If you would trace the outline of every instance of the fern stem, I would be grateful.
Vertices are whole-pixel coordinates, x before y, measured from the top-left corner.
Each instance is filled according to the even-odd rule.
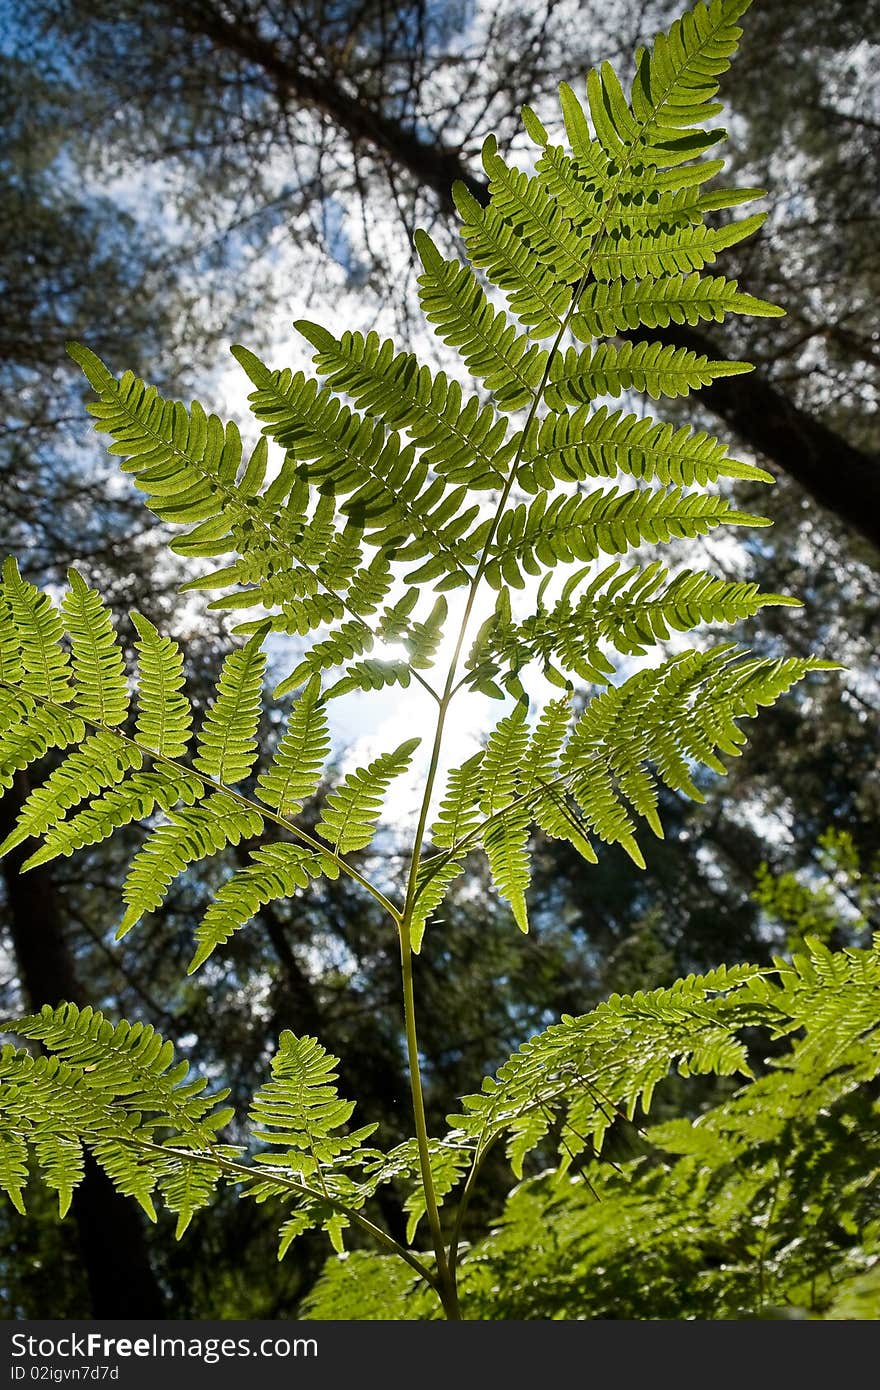
[[[430,1164],[430,1153],[418,1050],[412,963],[412,953],[408,923],[405,918],[399,933],[406,1037],[409,1074],[420,1166],[428,1217],[437,1264],[438,1278],[436,1288],[447,1318],[454,1321],[461,1318],[454,1276],[447,1258]]]
[[[400,1257],[417,1272],[424,1281],[442,1297],[437,1277],[419,1258],[360,1212],[324,1191],[318,1192],[304,1184],[281,1175],[275,1170],[264,1172],[213,1153],[196,1153],[191,1150],[179,1150],[170,1145],[162,1145],[140,1138],[117,1136],[119,1142],[165,1155],[171,1155],[187,1162],[203,1161],[221,1169],[237,1180],[250,1182],[264,1177],[288,1188],[297,1195],[318,1198],[334,1208],[391,1252]]]
[[[318,840],[286,818],[230,787],[190,768],[183,762],[160,754],[119,729],[78,714],[83,724],[96,730],[106,733],[135,748],[152,761],[196,778],[206,787],[221,793],[242,806],[259,814],[263,819],[278,825],[314,851],[333,859],[340,869],[372,896],[398,924],[401,919],[400,911],[387,896],[329,846]],[[46,707],[60,713],[66,712],[63,706],[48,698],[29,692],[29,697]],[[14,692],[18,687],[0,677],[0,686]]]

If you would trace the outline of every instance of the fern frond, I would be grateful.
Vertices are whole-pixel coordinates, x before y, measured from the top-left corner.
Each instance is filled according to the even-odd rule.
[[[720,276],[713,277],[681,274],[654,277],[645,271],[639,278],[620,281],[610,278],[587,285],[578,300],[577,312],[572,316],[571,327],[574,335],[585,342],[642,327],[667,327],[671,323],[696,325],[705,320],[721,322],[730,313],[769,317],[782,314],[775,306],[739,291],[737,283]]]
[[[49,750],[55,748],[64,751],[82,743],[86,736],[85,726],[80,719],[70,714],[61,706],[49,707],[38,704],[27,696],[6,690],[0,704],[0,789],[12,786],[15,773],[25,769],[45,756]]]
[[[111,727],[122,725],[128,713],[129,695],[123,655],[116,638],[110,613],[95,590],[90,588],[75,568],[68,571],[69,587],[63,603],[63,613],[70,639],[74,682],[75,686],[74,709],[85,720]]]
[[[462,1113],[448,1116],[453,1140],[475,1142],[478,1155],[505,1131],[510,1137],[508,1150],[518,1165],[545,1136],[550,1123],[558,1120],[560,1158],[563,1170],[588,1142],[599,1152],[605,1134],[621,1111],[633,1118],[638,1106],[647,1114],[656,1085],[675,1066],[687,1073],[750,1074],[742,1031],[766,1017],[769,1012],[749,996],[748,987],[760,975],[759,967],[744,965],[678,980],[671,988],[625,996],[615,995],[592,1012],[577,1019],[569,1016],[523,1045],[477,1093],[464,1098]]]
[[[419,280],[420,299],[423,311],[440,339],[457,349],[468,371],[476,378],[483,381],[499,409],[512,412],[535,398],[548,358],[547,351],[520,333],[503,311],[496,311],[468,266],[444,259],[426,233],[417,231],[413,242],[425,269]]]
[[[215,698],[204,720],[197,738],[197,750],[193,760],[196,769],[210,779],[230,786],[244,779],[251,771],[257,755],[256,733],[261,711],[262,680],[266,666],[266,654],[261,649],[264,633],[261,629],[243,648],[230,652],[224,661],[218,681]]]
[[[142,755],[135,745],[121,741],[101,731],[86,737],[81,746],[67,756],[61,765],[50,773],[46,780],[31,792],[21,811],[15,828],[0,845],[0,856],[4,855],[28,838],[42,836],[49,829],[60,824],[66,812],[87,798],[96,797],[106,789],[122,782],[129,772],[139,772],[142,766]]]
[[[752,465],[728,457],[726,446],[706,433],[618,411],[611,413],[604,405],[593,411],[587,404],[572,412],[550,413],[528,426],[517,482],[528,492],[553,489],[555,482],[585,481],[588,477],[613,477],[619,472],[637,479],[690,487],[715,482],[720,476],[773,483],[772,475]]]
[[[604,395],[617,396],[631,388],[646,393],[652,398],[684,396],[720,378],[752,371],[750,364],[733,361],[712,361],[702,354],[670,344],[644,341],[635,343],[627,341],[619,344],[604,343],[581,351],[571,348],[553,358],[544,400],[551,409],[558,410],[570,405],[578,406]]]
[[[340,853],[365,848],[371,841],[375,832],[383,800],[392,780],[403,773],[409,765],[413,753],[421,740],[417,738],[403,742],[393,752],[381,754],[366,767],[347,774],[338,787],[328,795],[323,815],[315,829]]]
[[[7,621],[13,630],[6,638],[7,651],[12,640],[17,643],[22,674],[20,684],[24,692],[62,705],[69,704],[74,698],[69,655],[60,642],[65,629],[62,618],[47,595],[21,577],[16,561],[10,557],[3,563],[2,582]]]
[[[450,770],[447,779],[445,795],[440,804],[437,816],[430,830],[430,838],[435,845],[445,847],[455,844],[477,825],[479,817],[479,804],[482,790],[481,769],[485,754],[483,749],[470,757],[458,767]]]
[[[658,35],[651,49],[637,53],[637,68],[631,91],[632,118],[636,125],[644,157],[661,166],[678,163],[682,157],[689,159],[714,142],[723,132],[694,133],[692,129],[711,119],[720,109],[714,98],[718,89],[718,79],[728,68],[742,33],[736,22],[749,6],[750,0],[713,0],[708,4],[700,3],[674,22],[668,33]],[[608,88],[603,81],[601,88],[595,83],[590,97],[607,109],[610,105]],[[605,64],[602,76],[607,82]]]
[[[459,582],[467,582],[467,566],[476,560],[463,535],[479,511],[476,505],[461,512],[465,489],[450,492],[441,477],[430,478],[428,462],[415,460],[414,446],[403,446],[396,430],[387,431],[381,422],[345,407],[333,393],[300,373],[270,371],[251,353],[236,348],[236,355],[257,388],[251,395],[251,408],[266,432],[296,458],[301,474],[335,497],[345,497],[341,510],[362,530],[370,544],[395,547],[401,559],[416,560],[431,556],[442,578],[458,576]]]
[[[505,512],[498,526],[486,570],[487,581],[497,590],[505,583],[518,589],[525,586],[524,574],[535,575],[558,564],[594,560],[602,551],[609,555],[625,553],[629,548],[648,542],[667,542],[673,538],[692,538],[722,524],[759,526],[770,524],[763,518],[735,510],[727,498],[684,493],[680,488],[653,491],[640,489],[621,493],[616,487],[603,491],[597,490],[586,495],[558,496],[549,502],[542,491],[528,507],[524,502]]]
[[[462,220],[461,232],[472,264],[484,269],[490,281],[506,292],[511,309],[518,319],[528,327],[530,337],[538,340],[556,335],[564,324],[574,291],[564,274],[558,274],[555,265],[548,267],[517,228],[512,228],[491,204],[485,208],[459,183],[452,188],[456,206]]]
[[[14,1136],[19,1151],[33,1148],[39,1166],[50,1186],[57,1191],[62,1215],[83,1175],[82,1146],[87,1146],[121,1192],[134,1196],[155,1220],[152,1196],[158,1185],[170,1188],[169,1204],[185,1218],[211,1198],[219,1172],[215,1170],[213,1182],[188,1183],[188,1194],[171,1178],[181,1159],[164,1156],[164,1142],[201,1152],[200,1165],[205,1166],[204,1150],[215,1144],[216,1134],[232,1117],[231,1109],[221,1104],[228,1092],[205,1094],[205,1081],[188,1079],[187,1063],[175,1063],[173,1048],[148,1026],[123,1022],[115,1026],[91,1009],[64,1004],[4,1025],[7,1030],[41,1045],[48,1055],[35,1056],[6,1045],[0,1054],[0,1123]]]
[[[196,931],[197,949],[188,967],[188,973],[194,973],[215,950],[252,919],[268,903],[293,896],[313,879],[325,875],[332,878],[338,876],[338,865],[328,856],[319,856],[301,846],[278,842],[256,851],[250,856],[250,862],[220,887]]]
[[[708,651],[679,653],[654,671],[641,671],[623,683],[596,696],[575,727],[559,762],[585,821],[603,841],[618,841],[640,866],[644,861],[633,839],[635,827],[626,805],[647,821],[656,834],[663,834],[656,813],[657,785],[647,766],[652,765],[659,780],[697,802],[703,798],[691,775],[697,763],[724,775],[725,767],[718,754],[738,755],[745,738],[737,720],[754,715],[761,704],[768,704],[811,671],[828,667],[815,659],[785,659],[778,661],[755,658],[729,645]]]
[[[127,907],[116,936],[121,939],[147,912],[153,911],[161,905],[173,880],[192,865],[232,844],[260,834],[264,822],[255,807],[241,804],[225,793],[214,793],[201,804],[168,812],[169,820],[153,832],[132,862],[122,890]]]
[[[600,646],[606,642],[623,655],[643,655],[654,643],[668,639],[672,631],[688,632],[702,623],[732,623],[751,616],[765,606],[799,606],[798,600],[782,595],[761,592],[756,583],[726,581],[705,572],[682,571],[670,579],[668,571],[658,560],[643,569],[638,566],[622,569],[617,560],[594,577],[578,600],[573,600],[574,590],[585,574],[580,570],[567,582],[561,598],[550,608],[541,608],[520,623],[497,621],[487,635],[486,650],[498,661],[518,668],[539,659],[546,674],[571,672],[592,683],[605,684],[615,670]]]
[[[308,1184],[315,1195],[298,1203],[294,1217],[282,1226],[279,1259],[297,1235],[315,1225],[322,1224],[337,1251],[342,1251],[342,1233],[349,1220],[328,1199],[343,1196],[352,1207],[361,1206],[371,1187],[359,1189],[348,1171],[374,1157],[374,1151],[365,1149],[365,1140],[377,1129],[374,1123],[349,1132],[348,1126],[355,1104],[340,1098],[336,1087],[338,1058],[332,1056],[312,1037],[299,1038],[286,1029],[279,1038],[279,1049],[271,1063],[272,1079],[256,1093],[248,1113],[256,1138],[271,1146],[270,1152],[256,1154],[256,1163],[268,1170],[268,1176],[253,1189],[258,1197],[273,1194],[271,1171],[278,1170]]]
[[[330,750],[329,733],[319,678],[313,677],[291,711],[286,730],[278,745],[271,766],[257,778],[257,794],[260,800],[286,817],[296,815],[305,803],[317,790],[323,768]]]
[[[184,682],[182,654],[178,645],[170,639],[160,635],[152,623],[137,612],[131,612],[131,617],[140,639],[135,644],[139,657],[137,737],[144,745],[164,757],[179,758],[186,752],[190,736],[191,714],[189,703],[182,691]]]
[[[410,353],[396,353],[390,339],[381,343],[377,334],[344,333],[340,340],[316,324],[301,321],[294,325],[317,350],[313,362],[332,390],[349,395],[358,408],[383,420],[390,429],[405,430],[431,469],[454,483],[466,483],[471,490],[503,485],[505,478],[494,461],[506,435],[507,422],[475,396],[464,398],[460,384],[442,372],[434,374]]]
[[[454,881],[464,873],[464,865],[449,857],[432,856],[421,861],[417,876],[410,927],[410,943],[414,953],[419,954],[428,921],[445,900],[449,888]]]
[[[523,706],[519,705],[514,713],[501,719],[488,739],[480,769],[481,811],[491,821],[482,838],[496,888],[510,903],[517,924],[521,931],[528,932],[528,920],[525,895],[530,879],[527,847],[530,816],[523,806],[508,811],[518,789],[519,774],[528,744],[528,730]]]
[[[60,855],[68,856],[82,848],[102,842],[124,826],[145,820],[158,811],[169,812],[180,803],[192,807],[204,794],[204,782],[186,770],[161,767],[151,771],[136,772],[125,780],[96,797],[87,807],[67,819],[53,819],[53,823],[44,833],[44,843],[25,863],[24,868],[32,868],[48,862]],[[3,853],[13,845],[11,841],[3,846]]]

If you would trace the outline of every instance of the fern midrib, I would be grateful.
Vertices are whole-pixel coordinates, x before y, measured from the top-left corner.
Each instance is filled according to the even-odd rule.
[[[159,753],[136,738],[78,714],[82,723],[131,745],[153,761],[200,781],[204,786],[231,798],[243,807],[280,826],[320,855],[330,856],[339,868],[369,893],[397,923],[401,920],[400,910],[374,885],[329,846],[319,841],[291,821],[237,791],[174,759]],[[46,697],[30,695],[49,710],[69,714],[62,705]],[[0,685],[16,693],[20,687],[0,678]]]

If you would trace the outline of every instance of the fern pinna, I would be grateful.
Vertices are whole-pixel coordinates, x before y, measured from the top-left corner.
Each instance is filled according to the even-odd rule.
[[[643,1099],[672,1062],[725,1071],[745,1063],[724,1008],[704,1000],[752,976],[681,987],[649,1043],[637,1041],[623,1004],[590,1026],[577,1063],[560,1067],[552,1043],[511,1067],[528,1081],[525,1109],[508,1109],[503,1081],[487,1087],[444,1142],[428,1138],[421,1097],[412,956],[470,851],[482,850],[520,929],[528,930],[529,840],[535,828],[570,841],[588,862],[613,842],[643,865],[643,827],[660,836],[659,787],[699,798],[698,768],[721,772],[745,741],[741,723],[825,663],[807,658],[762,659],[731,643],[678,651],[632,671],[631,660],[701,623],[730,623],[791,599],[713,574],[639,559],[640,547],[764,522],[736,506],[729,483],[772,480],[713,437],[613,404],[630,393],[675,398],[748,367],[652,341],[651,330],[675,323],[781,313],[706,267],[761,224],[762,215],[716,217],[758,197],[758,190],[716,187],[716,89],[737,45],[745,0],[700,3],[638,55],[628,96],[608,63],[588,76],[585,100],[561,88],[562,144],[525,108],[532,172],[509,166],[491,137],[485,143],[486,204],[455,188],[466,257],[448,260],[424,231],[415,235],[423,315],[476,383],[470,390],[378,337],[299,323],[315,372],[269,367],[243,347],[232,350],[254,387],[249,401],[263,435],[247,456],[236,424],[163,397],[129,372],[117,379],[85,346],[70,346],[98,398],[89,408],[158,519],[180,528],[170,545],[183,557],[212,564],[184,587],[214,594],[209,609],[241,611],[241,643],[226,658],[207,712],[194,731],[179,647],[139,614],[132,614],[138,668],[133,711],[122,645],[102,599],[75,570],[59,609],[6,561],[0,591],[0,785],[52,752],[52,770],[30,796],[2,851],[33,838],[32,866],[96,843],[134,821],[150,827],[122,888],[121,934],[160,906],[173,880],[192,866],[246,840],[249,858],[224,883],[196,931],[194,970],[272,900],[297,894],[322,875],[348,874],[380,902],[398,931],[416,1137],[388,1156],[366,1145],[371,1128],[348,1129],[351,1107],[336,1098],[332,1063],[315,1040],[283,1035],[271,1080],[253,1102],[255,1157],[216,1140],[226,1112],[209,1110],[152,1033],[66,1006],[12,1026],[52,1055],[4,1054],[2,1184],[19,1202],[29,1145],[65,1205],[86,1143],[118,1184],[149,1209],[158,1191],[185,1222],[225,1174],[257,1198],[289,1203],[281,1247],[311,1225],[324,1224],[337,1246],[349,1221],[401,1252],[456,1316],[455,1246],[440,1214],[442,1199],[469,1170],[468,1186],[502,1118],[515,1166],[544,1138],[567,1086],[580,1085],[602,1048],[613,1060],[615,1103]],[[347,692],[415,682],[436,702],[436,722],[403,892],[395,898],[350,857],[371,845],[390,784],[411,766],[419,740],[409,739],[341,779],[312,830],[300,813],[318,788],[329,751],[327,704]],[[260,762],[257,736],[269,634],[307,639],[303,656],[275,692],[295,695],[286,730],[268,766]],[[449,709],[475,690],[507,704],[483,748],[437,785]],[[361,1213],[383,1181],[409,1182],[410,1240],[426,1216],[430,1253],[415,1257]],[[599,1139],[607,1114],[588,1085],[562,1132]],[[487,588],[495,611],[475,629],[475,605]],[[572,704],[576,679],[595,688],[580,714]],[[536,677],[556,690],[533,716]],[[405,655],[391,661],[373,653],[376,642],[395,643]],[[443,636],[451,638],[448,664],[435,660]]]

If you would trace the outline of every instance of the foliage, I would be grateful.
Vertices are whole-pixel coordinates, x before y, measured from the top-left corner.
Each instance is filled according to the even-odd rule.
[[[245,347],[233,351],[254,386],[250,403],[263,435],[246,457],[237,425],[163,396],[129,371],[118,380],[87,347],[70,346],[98,398],[90,409],[159,520],[183,528],[171,545],[183,557],[222,563],[185,587],[220,592],[209,608],[261,612],[241,625],[193,739],[179,648],[138,614],[137,718],[129,719],[130,684],[109,610],[75,569],[60,611],[7,560],[0,589],[0,783],[57,750],[63,760],[29,799],[0,853],[39,836],[31,867],[102,841],[137,821],[149,827],[124,883],[120,937],[161,906],[173,882],[194,866],[242,844],[249,858],[222,886],[197,930],[194,971],[266,905],[304,891],[312,879],[345,875],[381,906],[398,930],[416,1137],[385,1154],[366,1145],[375,1125],[348,1130],[353,1107],[335,1094],[335,1061],[315,1039],[282,1033],[271,1076],[250,1107],[255,1155],[214,1136],[232,1118],[188,1081],[157,1034],[65,1004],[11,1025],[53,1055],[6,1051],[0,1184],[20,1204],[29,1146],[64,1208],[81,1171],[81,1145],[151,1214],[158,1192],[184,1228],[223,1178],[292,1209],[281,1225],[281,1253],[304,1231],[320,1225],[338,1248],[349,1222],[396,1251],[457,1317],[458,1223],[444,1233],[439,1206],[468,1173],[460,1213],[487,1151],[505,1134],[514,1171],[553,1131],[565,1166],[602,1139],[619,1108],[645,1107],[666,1073],[749,1071],[741,1030],[763,1021],[781,1033],[801,1023],[787,976],[777,993],[752,966],[722,970],[652,993],[612,998],[592,1014],[564,1021],[523,1047],[464,1107],[444,1140],[429,1139],[420,1082],[411,959],[470,850],[483,848],[495,888],[528,932],[529,840],[535,825],[596,863],[600,845],[618,845],[642,868],[641,822],[661,837],[660,788],[699,800],[698,767],[721,773],[746,740],[740,724],[828,663],[811,657],[761,657],[731,643],[674,652],[652,668],[615,667],[608,652],[642,656],[675,631],[728,622],[793,600],[711,574],[638,565],[642,545],[698,537],[719,526],[764,524],[709,487],[720,479],[769,480],[704,433],[606,409],[600,398],[633,391],[675,399],[749,367],[621,332],[736,313],[773,317],[782,311],[703,269],[762,224],[760,215],[717,223],[713,213],[753,200],[755,189],[695,194],[723,165],[704,157],[724,133],[708,127],[748,0],[699,4],[637,58],[629,98],[609,64],[588,75],[586,106],[564,85],[561,104],[569,146],[557,147],[527,107],[523,126],[539,152],[532,176],[508,167],[490,136],[484,148],[489,204],[455,187],[469,262],[447,261],[425,232],[416,234],[423,313],[487,393],[465,399],[459,384],[378,340],[301,323],[318,374],[270,369]],[[342,777],[314,825],[301,813],[318,786],[327,752],[326,705],[348,692],[416,682],[436,701],[437,719],[402,902],[350,857],[371,847],[391,782],[407,770],[420,740],[409,739]],[[450,774],[431,838],[426,835],[449,708],[473,691],[514,702],[488,735],[484,751]],[[260,770],[258,731],[269,633],[313,639],[275,695],[300,692],[270,765]],[[362,1213],[381,1185],[409,1182],[405,1246]],[[476,635],[469,629],[482,581],[499,599]],[[530,717],[539,698],[533,665],[562,694]],[[586,677],[599,691],[575,714],[572,677]],[[436,651],[449,635],[454,656],[435,689]],[[422,1215],[430,1226],[431,1255],[410,1249]],[[407,656],[389,661],[372,655],[377,638],[400,646]],[[635,564],[592,572],[595,560],[633,553]],[[514,614],[511,591],[520,591],[534,611]]]
[[[816,940],[789,964],[779,960],[779,984],[768,989],[773,1008],[761,1021],[794,1040],[765,1073],[698,1117],[641,1127],[629,1147],[640,1152],[618,1164],[588,1148],[574,1168],[570,1161],[528,1178],[513,1190],[494,1229],[463,1252],[459,1283],[465,1317],[479,1319],[877,1317],[876,1265],[880,1247],[880,1152],[876,1139],[879,1003],[878,948],[830,953]],[[390,1318],[433,1317],[435,1312],[413,1279],[385,1256],[360,1254],[354,1279],[344,1261],[332,1260],[306,1304],[309,1317]],[[737,995],[750,996],[759,1017],[768,981],[756,974],[727,999],[727,1017],[738,1012]],[[614,1086],[607,1102],[609,1124],[623,1124],[612,1109]]]

